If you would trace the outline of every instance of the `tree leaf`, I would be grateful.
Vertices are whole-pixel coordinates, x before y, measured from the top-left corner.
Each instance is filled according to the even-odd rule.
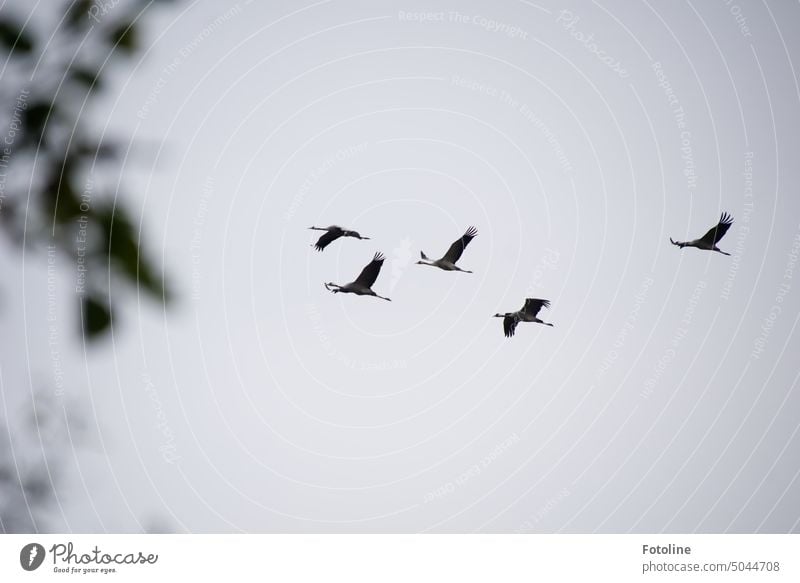
[[[119,156],[119,148],[118,144],[112,143],[107,139],[106,143],[98,144],[87,142],[80,142],[75,148],[75,152],[78,156],[95,160],[111,161]]]
[[[70,80],[81,84],[91,90],[97,90],[100,86],[100,78],[98,72],[89,67],[75,66],[69,70],[69,78]]]
[[[136,50],[137,44],[137,37],[135,27],[133,23],[124,23],[112,30],[109,38],[110,42],[117,48],[126,52],[131,53]]]
[[[112,318],[111,309],[108,304],[104,299],[91,295],[89,295],[82,298],[82,322],[84,334],[92,339],[105,331],[110,326]]]
[[[22,484],[26,497],[38,502],[48,499],[53,493],[50,481],[46,475],[37,474],[26,477]]]
[[[112,215],[108,210],[102,211],[102,222],[107,235],[109,259],[118,270],[133,284],[139,286],[156,298],[169,301],[169,294],[164,282],[150,262],[145,258],[137,237],[137,233],[125,210],[118,206]]]
[[[74,174],[74,161],[71,157],[59,162],[52,162],[48,170],[50,177],[43,187],[42,196],[43,211],[47,217],[61,224],[71,221],[81,214],[81,203],[80,196],[73,186]]]
[[[18,51],[24,53],[29,53],[33,47],[33,43],[29,35],[22,30],[18,25],[8,20],[4,19],[0,21],[0,45],[2,45],[10,52]]]
[[[68,27],[73,28],[77,28],[81,25],[87,25],[91,23],[90,16],[90,10],[95,0],[75,0],[68,5],[65,22]]]
[[[41,140],[45,126],[50,118],[54,109],[52,104],[44,102],[33,102],[24,110],[23,117],[23,122],[25,130],[24,140],[31,144],[38,144]]]

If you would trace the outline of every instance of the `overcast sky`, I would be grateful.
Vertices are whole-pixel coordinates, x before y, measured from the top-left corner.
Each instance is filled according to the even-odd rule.
[[[184,2],[144,14],[145,51],[129,67],[120,67],[89,115],[93,126],[134,142],[134,152],[122,172],[129,203],[141,217],[147,245],[178,290],[179,300],[169,311],[131,294],[108,343],[85,349],[72,337],[75,274],[65,262],[58,271],[60,361],[54,362],[48,344],[46,256],[21,258],[3,254],[4,271],[16,274],[4,291],[0,364],[9,411],[33,387],[54,391],[57,366],[64,369],[56,402],[83,410],[87,426],[52,514],[53,529],[76,531],[136,531],[152,520],[178,531],[339,532],[783,532],[800,530],[798,349],[800,306],[800,102],[795,66],[800,52],[797,3],[717,2],[550,2],[242,2]],[[322,283],[352,281],[378,250],[388,257],[373,289],[393,302],[327,292]],[[414,264],[421,249],[436,258],[472,224],[480,231],[458,263],[474,274],[450,273]],[[509,340],[493,313],[518,310],[528,296],[552,301],[540,316],[555,327],[523,323]],[[715,224],[724,210],[736,220],[719,247],[731,256],[671,246],[668,239],[694,240]],[[317,254],[310,225],[342,224],[372,238],[339,240]]]

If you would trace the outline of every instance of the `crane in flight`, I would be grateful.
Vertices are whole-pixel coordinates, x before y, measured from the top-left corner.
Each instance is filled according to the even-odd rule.
[[[501,314],[497,313],[493,317],[503,318],[504,335],[509,338],[513,336],[516,328],[519,322],[533,322],[552,327],[552,323],[545,322],[538,318],[538,314],[542,307],[549,308],[550,302],[544,299],[527,298],[522,308],[518,311]]]
[[[319,227],[313,226],[308,228],[312,230],[328,231],[320,237],[314,246],[317,251],[322,251],[332,242],[341,237],[351,237],[363,240],[369,240],[369,237],[361,236],[357,231],[348,230],[336,225],[332,225],[327,227]]]
[[[417,264],[433,266],[448,271],[458,271],[468,273],[474,273],[471,271],[462,269],[456,265],[463,252],[472,239],[477,236],[478,232],[474,226],[470,226],[462,237],[454,242],[442,258],[435,260],[430,260],[423,251],[420,253],[421,259]]]
[[[326,289],[334,293],[352,293],[358,295],[367,295],[390,301],[390,298],[381,296],[375,293],[371,288],[375,282],[379,274],[385,258],[382,253],[376,253],[372,261],[366,266],[363,269],[355,281],[343,285],[339,285],[331,282],[325,284]]]
[[[733,223],[733,219],[728,213],[723,212],[718,224],[710,229],[704,236],[696,240],[683,242],[674,240],[670,238],[671,243],[681,248],[688,247],[693,247],[704,250],[715,251],[728,256],[731,254],[720,250],[717,246],[717,244],[727,232]]]

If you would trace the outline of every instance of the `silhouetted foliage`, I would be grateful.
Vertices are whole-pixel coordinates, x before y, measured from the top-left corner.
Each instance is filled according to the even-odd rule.
[[[60,254],[69,257],[75,269],[82,330],[88,338],[99,338],[108,328],[118,307],[109,285],[121,280],[139,288],[164,303],[170,298],[163,276],[145,256],[137,223],[115,187],[109,187],[104,183],[117,184],[118,180],[101,180],[121,171],[122,144],[116,140],[94,135],[86,121],[88,105],[103,85],[103,79],[114,64],[131,56],[140,46],[139,18],[156,0],[79,1],[48,4],[48,10],[61,9],[63,18],[52,19],[55,30],[40,29],[32,24],[22,29],[22,20],[5,8],[0,15],[0,59],[5,63],[0,98],[3,107],[0,118],[0,208],[0,229],[14,242],[37,250],[53,244]]]
[[[31,51],[33,47],[31,40],[25,32],[21,30],[18,24],[9,20],[0,20],[0,42],[5,50],[10,51],[16,51],[26,53]]]
[[[39,392],[20,409],[15,410],[8,420],[8,427],[0,425],[0,532],[9,533],[43,532],[52,528],[49,518],[52,514],[58,498],[55,488],[56,482],[60,481],[63,468],[61,460],[70,459],[67,449],[74,439],[81,439],[82,432],[80,420],[67,421],[66,408],[49,393]]]
[[[60,257],[67,257],[76,277],[76,311],[87,339],[102,338],[119,308],[110,287],[120,281],[141,289],[162,303],[170,298],[163,278],[143,252],[138,224],[114,184],[118,184],[125,143],[98,134],[88,123],[92,100],[104,86],[109,70],[132,56],[141,45],[139,28],[142,16],[156,0],[73,0],[24,5],[22,0],[15,6],[4,2],[0,12],[0,232],[25,254],[54,246]],[[64,482],[69,451],[81,432],[63,401],[45,393],[34,395],[21,410],[10,411],[0,426],[0,532],[43,532],[53,527],[51,518],[60,503],[56,485]],[[29,21],[14,12],[21,7],[35,11]]]

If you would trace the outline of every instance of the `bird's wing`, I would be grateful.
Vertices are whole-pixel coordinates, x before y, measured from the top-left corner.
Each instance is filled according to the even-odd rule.
[[[346,236],[356,238],[362,240],[369,240],[370,238],[371,237],[366,237],[361,235],[359,232],[352,230],[344,230],[343,233]]]
[[[321,251],[332,242],[342,236],[342,231],[338,230],[332,230],[327,232],[319,238],[314,247],[319,251]]]
[[[504,333],[506,337],[511,337],[514,335],[516,327],[519,322],[519,320],[516,315],[506,315],[503,320]]]
[[[711,245],[715,245],[726,233],[734,221],[728,213],[723,212],[718,224],[710,229],[700,240],[702,242]]]
[[[535,318],[542,307],[549,307],[551,303],[547,300],[543,299],[527,298],[524,305],[522,309],[525,313]]]
[[[452,244],[446,253],[443,258],[444,259],[452,263],[456,263],[461,256],[464,250],[471,240],[478,234],[477,230],[474,226],[470,226],[463,236]]]
[[[385,257],[380,253],[376,253],[373,259],[362,271],[354,283],[360,284],[369,288],[373,285],[377,278],[383,264]]]

